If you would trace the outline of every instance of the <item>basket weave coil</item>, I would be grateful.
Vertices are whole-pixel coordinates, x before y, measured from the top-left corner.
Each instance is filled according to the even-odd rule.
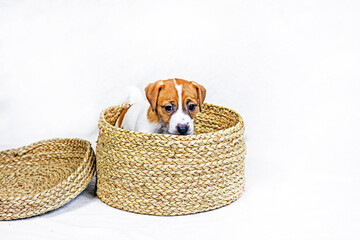
[[[49,211],[59,208],[74,198],[83,191],[90,182],[93,176],[95,169],[95,156],[92,148],[89,142],[81,139],[53,139],[34,143],[28,146],[15,149],[0,151],[0,220],[9,220],[29,217],[42,214]]]
[[[202,112],[197,113],[195,124],[196,134],[185,136],[156,134],[151,134],[120,129],[114,126],[116,119],[128,104],[107,108],[101,114],[99,122],[99,136],[97,142],[97,195],[104,202],[113,207],[132,212],[154,215],[182,215],[211,210],[227,205],[239,198],[244,190],[244,161],[246,150],[243,136],[244,126],[241,116],[233,110],[210,104],[204,104]]]

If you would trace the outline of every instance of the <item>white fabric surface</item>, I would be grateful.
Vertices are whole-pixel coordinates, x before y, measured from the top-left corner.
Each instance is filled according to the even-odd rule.
[[[274,1],[83,1],[38,0],[24,1],[0,0],[0,150],[23,146],[39,140],[60,137],[80,137],[91,141],[94,148],[97,135],[97,123],[100,112],[103,108],[121,103],[123,86],[133,84],[142,87],[155,80],[176,77],[197,81],[208,89],[207,102],[229,107],[241,113],[245,121],[248,152],[246,159],[246,191],[240,199],[227,207],[204,213],[179,217],[158,217],[135,214],[111,208],[95,197],[93,183],[79,196],[64,207],[44,215],[23,220],[0,222],[0,239],[226,239],[356,239],[360,233],[360,165],[359,130],[360,54],[360,1],[316,1],[312,0]]]

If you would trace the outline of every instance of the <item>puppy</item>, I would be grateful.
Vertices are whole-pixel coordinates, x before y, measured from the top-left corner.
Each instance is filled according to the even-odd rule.
[[[145,93],[147,101],[142,97],[142,100],[130,101],[130,107],[123,110],[116,122],[116,126],[129,130],[138,131],[149,133],[175,134],[180,135],[190,135],[194,133],[194,127],[193,123],[196,115],[201,110],[206,94],[206,90],[203,86],[192,81],[187,81],[182,79],[174,78],[175,79],[162,80],[149,84],[145,89]],[[137,93],[132,93],[134,94],[140,95]]]

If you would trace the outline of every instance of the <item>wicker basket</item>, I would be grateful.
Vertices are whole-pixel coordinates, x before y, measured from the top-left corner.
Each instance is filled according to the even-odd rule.
[[[101,113],[99,124],[99,135],[97,143],[97,195],[104,202],[113,207],[132,212],[155,215],[182,215],[211,210],[227,205],[239,198],[244,190],[244,159],[246,152],[243,136],[244,128],[241,116],[232,110],[222,107],[209,104],[204,104],[202,112],[198,113],[195,123],[196,134],[185,136],[141,133],[122,129],[114,126],[116,119],[127,104],[108,108]]]
[[[81,139],[53,139],[34,143],[28,146],[15,149],[7,150],[0,152],[0,220],[9,220],[29,217],[42,214],[51,210],[59,208],[74,198],[84,190],[91,180],[95,170],[95,156],[92,148],[89,142]]]

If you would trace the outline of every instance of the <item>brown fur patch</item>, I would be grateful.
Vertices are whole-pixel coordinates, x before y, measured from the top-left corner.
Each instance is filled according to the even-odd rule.
[[[149,107],[147,113],[147,117],[149,121],[149,122],[154,123],[160,123],[160,121],[159,116],[155,113],[157,112],[153,111],[151,107]]]
[[[199,110],[199,104],[197,100],[197,91],[193,84],[191,82],[184,80],[180,79],[176,79],[177,84],[180,85],[181,83],[182,87],[182,103],[183,111],[188,114],[193,119],[194,119]],[[190,111],[187,109],[188,105],[192,103],[197,105],[195,109],[196,110]]]
[[[175,111],[178,107],[178,97],[177,93],[173,79],[163,80],[163,84],[161,88],[161,91],[158,97],[157,102],[157,111],[158,115],[165,124],[167,128],[169,125],[169,121],[172,114],[165,111],[164,106],[169,105],[173,105],[175,109]]]
[[[122,110],[122,111],[119,116],[118,127],[121,128],[121,125],[124,117],[126,113],[131,106],[130,106],[126,108]]]

